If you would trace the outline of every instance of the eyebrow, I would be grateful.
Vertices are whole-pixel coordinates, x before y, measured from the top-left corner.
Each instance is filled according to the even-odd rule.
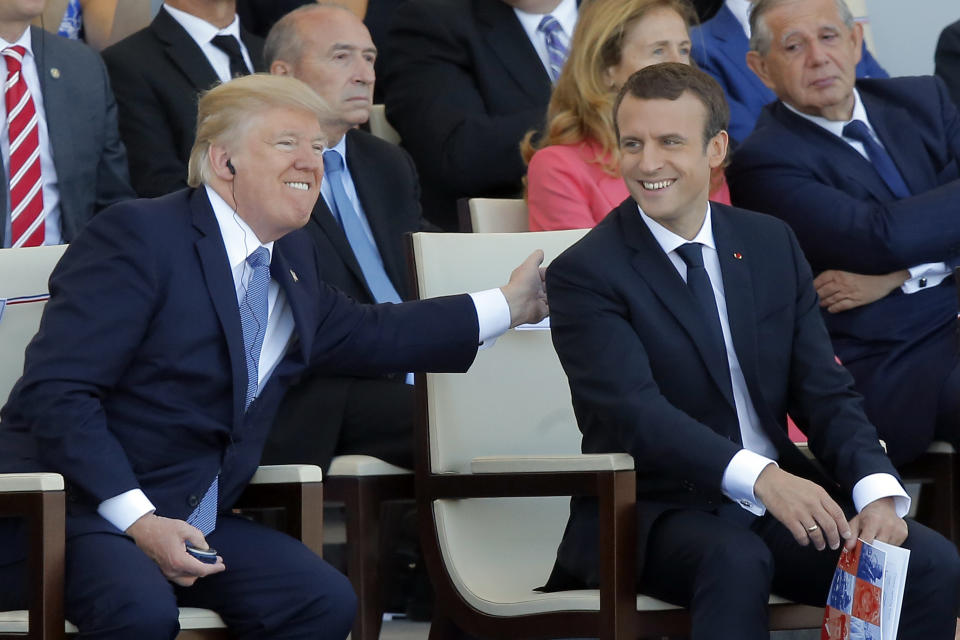
[[[362,48],[357,46],[345,43],[334,43],[331,48],[331,52],[344,51],[355,51],[359,50],[365,53],[371,53],[374,55],[378,54],[375,46]]]

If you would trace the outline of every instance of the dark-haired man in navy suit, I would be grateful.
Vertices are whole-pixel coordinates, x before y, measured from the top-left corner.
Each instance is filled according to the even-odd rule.
[[[615,109],[622,174],[632,196],[553,262],[547,273],[553,341],[569,381],[584,453],[623,452],[633,455],[637,472],[638,587],[640,591],[691,608],[693,639],[758,640],[768,637],[768,597],[771,592],[820,607],[825,602],[841,546],[852,549],[858,537],[903,545],[912,549],[899,638],[952,638],[960,588],[960,558],[950,541],[921,525],[903,520],[909,501],[863,410],[848,373],[836,363],[820,314],[809,268],[788,225],[768,216],[707,202],[711,170],[724,162],[728,110],[720,86],[705,73],[682,64],[664,63],[637,72],[625,85]],[[575,498],[548,589],[564,589],[598,585],[598,516],[596,499]],[[785,422],[788,410],[805,433],[822,468],[813,466],[789,439]]]
[[[336,374],[373,375],[396,370],[463,370],[470,365],[479,344],[518,320],[542,318],[546,310],[536,254],[530,257],[503,289],[406,304],[360,305],[324,284],[315,244],[302,230],[319,195],[325,135],[320,123],[331,116],[327,107],[303,82],[257,74],[222,84],[200,100],[197,139],[190,161],[190,190],[122,204],[99,215],[69,247],[51,277],[50,294],[38,335],[27,349],[24,372],[1,415],[0,468],[4,471],[52,470],[64,474],[68,495],[65,610],[86,638],[171,639],[177,635],[177,605],[211,608],[221,615],[235,638],[345,638],[353,621],[354,597],[346,579],[293,539],[231,514],[232,505],[253,474],[283,391],[310,369]],[[6,520],[0,526],[0,608],[23,606],[22,575],[16,529]],[[218,550],[217,562],[205,565],[188,554],[185,544]]]
[[[197,95],[235,75],[265,70],[262,61],[263,40],[243,29],[236,14],[236,0],[166,0],[151,24],[102,51],[117,98],[121,136],[128,149],[131,180],[135,190],[141,197],[154,197],[187,187],[187,160],[194,141]]]
[[[524,133],[542,124],[556,71],[551,71],[546,34],[541,25],[549,14],[561,31],[556,37],[568,46],[577,18],[578,0],[412,0],[397,7],[387,39],[383,84],[388,119],[398,129],[403,145],[414,158],[422,180],[424,213],[430,221],[452,231],[457,227],[456,199],[463,197],[519,197],[525,168],[518,148]]]
[[[887,444],[890,457],[898,465],[918,457],[934,438],[960,444],[960,360],[956,336],[957,297],[951,270],[960,260],[960,116],[942,82],[931,76],[856,81],[854,69],[861,50],[861,32],[846,20],[835,0],[759,0],[751,15],[755,49],[749,53],[748,64],[780,99],[767,107],[754,132],[734,154],[728,176],[735,204],[772,214],[790,223],[817,277],[815,281],[836,353],[855,378],[857,389],[864,395],[866,412]]]

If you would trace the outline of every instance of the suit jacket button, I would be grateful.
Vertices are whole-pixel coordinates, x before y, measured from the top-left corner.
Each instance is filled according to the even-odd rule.
[[[190,495],[187,500],[188,506],[192,508],[196,507],[199,503],[199,498],[195,495]]]

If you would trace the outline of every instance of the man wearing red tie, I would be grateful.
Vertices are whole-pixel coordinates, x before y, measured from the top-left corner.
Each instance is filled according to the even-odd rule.
[[[67,243],[97,211],[114,203],[134,196],[129,184],[125,151],[117,132],[115,103],[102,62],[94,52],[81,43],[66,40],[29,26],[31,21],[43,11],[43,0],[11,0],[0,5],[0,51],[4,81],[3,130],[0,146],[7,188],[2,191],[3,224],[0,233],[3,248]]]

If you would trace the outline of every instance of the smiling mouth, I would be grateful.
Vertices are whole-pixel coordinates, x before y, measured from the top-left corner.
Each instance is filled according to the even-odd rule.
[[[642,181],[641,183],[644,189],[648,191],[658,191],[666,188],[672,185],[676,180],[674,179],[670,179],[668,180],[664,180],[653,182],[646,181]]]
[[[304,191],[308,191],[310,187],[309,183],[303,182],[285,182],[286,186],[299,190]]]

